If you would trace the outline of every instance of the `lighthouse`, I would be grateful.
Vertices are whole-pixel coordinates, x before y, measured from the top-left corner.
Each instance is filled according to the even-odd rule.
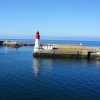
[[[38,30],[36,33],[35,40],[34,53],[38,53],[40,50],[40,42],[39,44],[40,36]]]

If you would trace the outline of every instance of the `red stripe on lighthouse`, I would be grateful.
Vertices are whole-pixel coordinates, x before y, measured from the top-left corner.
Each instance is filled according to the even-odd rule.
[[[36,32],[36,39],[40,39],[40,37],[39,32]]]

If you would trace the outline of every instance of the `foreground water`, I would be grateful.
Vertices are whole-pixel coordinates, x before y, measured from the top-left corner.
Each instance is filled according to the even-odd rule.
[[[91,61],[83,60],[59,59],[47,59],[41,58],[43,59],[37,59],[33,58],[32,53],[33,55],[33,47],[22,47],[15,49],[17,48],[0,47],[0,100],[90,100],[100,100],[100,61]]]

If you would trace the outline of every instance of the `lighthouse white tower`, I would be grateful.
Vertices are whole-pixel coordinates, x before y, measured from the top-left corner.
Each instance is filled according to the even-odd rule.
[[[40,50],[39,51],[40,47],[40,42],[39,44],[40,36],[38,30],[36,33],[35,40],[34,53],[38,53]]]

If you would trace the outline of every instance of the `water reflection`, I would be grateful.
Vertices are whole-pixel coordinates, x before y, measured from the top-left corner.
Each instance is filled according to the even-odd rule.
[[[0,49],[0,54],[3,54],[11,52],[16,52],[16,49],[18,48],[9,47],[5,46],[1,46]]]
[[[33,65],[34,63],[33,67],[34,71],[34,75],[35,79],[38,79],[39,75],[39,59],[38,58],[34,58],[33,61]]]
[[[85,61],[81,63],[88,67],[100,67],[100,60],[94,60],[90,59],[92,60],[83,60]]]
[[[100,60],[97,60],[96,63],[97,67],[100,67]]]
[[[45,72],[43,73],[47,72],[45,73],[51,73],[51,71],[55,71],[52,69],[56,69],[57,65],[59,67],[60,65],[62,69],[63,68],[65,69],[70,67],[68,66],[74,66],[74,69],[76,67],[77,69],[77,67],[81,68],[98,67],[100,66],[100,61],[96,60],[91,60],[89,61],[85,59],[84,60],[80,59],[81,60],[77,59],[61,59],[55,58],[57,59],[49,58],[45,59],[47,58],[33,58],[33,63],[34,75],[35,79],[39,79],[39,75],[40,71]],[[63,67],[64,66],[65,66],[67,67]]]
[[[37,58],[33,58],[33,63],[34,75],[35,79],[38,79],[39,77],[40,67],[40,65],[43,70],[48,72],[52,70],[53,66],[52,67],[53,60],[51,59]]]

